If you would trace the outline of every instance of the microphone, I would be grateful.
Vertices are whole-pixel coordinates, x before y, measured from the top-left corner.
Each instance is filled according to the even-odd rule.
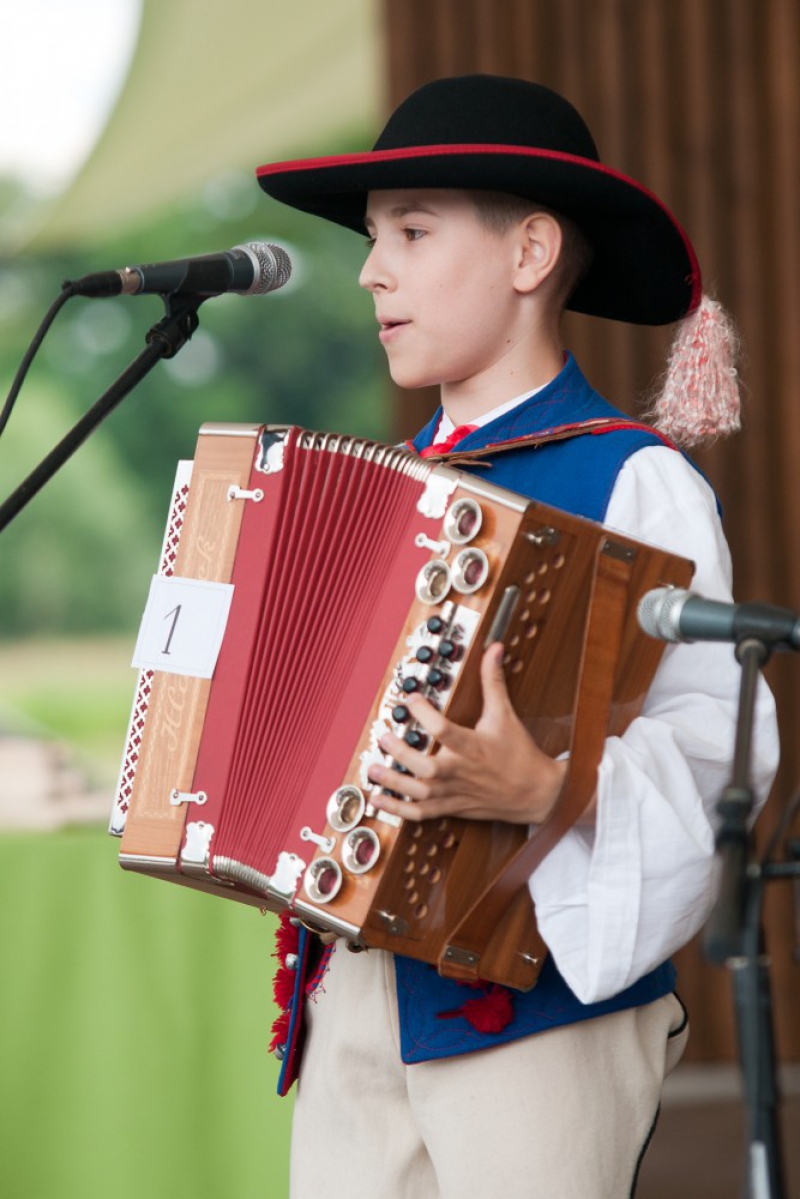
[[[796,650],[800,649],[800,616],[792,610],[763,603],[733,603],[706,599],[690,591],[672,587],[664,587],[647,592],[638,603],[637,617],[640,628],[652,637],[670,642],[718,641],[739,643],[750,636],[771,646]]]
[[[246,294],[263,294],[279,289],[287,283],[291,274],[291,260],[283,248],[272,243],[252,242],[221,253],[160,263],[141,265],[87,275],[76,281],[65,281],[64,287],[71,287],[73,294],[101,298],[119,295],[157,294],[162,295],[191,295],[197,297],[211,297],[227,292]]]

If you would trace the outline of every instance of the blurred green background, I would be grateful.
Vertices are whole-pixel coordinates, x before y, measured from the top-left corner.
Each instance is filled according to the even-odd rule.
[[[158,555],[176,462],[193,455],[197,429],[206,421],[273,421],[387,437],[390,433],[384,376],[371,303],[354,283],[365,252],[358,238],[266,201],[252,173],[262,161],[369,146],[379,121],[380,81],[377,5],[371,0],[302,0],[294,5],[236,0],[211,8],[180,0],[34,1],[0,14],[5,127],[29,127],[30,167],[0,158],[0,390],[4,398],[22,355],[63,279],[124,265],[208,253],[251,240],[274,240],[287,247],[295,264],[292,283],[274,296],[220,296],[200,309],[200,330],[175,360],[161,363],[0,537],[0,1194],[15,1199],[234,1194],[278,1199],[286,1194],[290,1101],[276,1099],[277,1064],[267,1054],[271,1020],[272,925],[254,910],[120,872],[117,845],[105,832],[135,681],[129,665],[138,622]],[[163,309],[157,297],[69,301],[44,342],[0,443],[0,479],[4,499],[139,352]],[[118,73],[91,109],[94,141],[56,178],[50,167],[74,136],[79,94],[89,88],[97,61],[113,51]],[[111,18],[116,8],[127,39],[121,51]]]

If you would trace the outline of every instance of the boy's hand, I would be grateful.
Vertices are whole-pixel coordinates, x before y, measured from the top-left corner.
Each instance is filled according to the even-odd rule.
[[[534,824],[542,823],[552,809],[565,778],[567,761],[556,761],[540,750],[516,715],[509,699],[502,668],[503,648],[498,642],[485,651],[481,665],[483,709],[475,729],[468,729],[449,721],[423,697],[411,695],[404,701],[413,718],[440,747],[430,756],[412,748],[400,738],[388,732],[379,741],[382,749],[411,773],[407,774],[385,767],[371,766],[369,779],[416,802],[410,803],[373,791],[369,801],[376,807],[414,822],[444,816]]]

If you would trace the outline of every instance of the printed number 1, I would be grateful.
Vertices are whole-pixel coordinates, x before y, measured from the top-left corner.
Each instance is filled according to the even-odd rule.
[[[179,615],[181,611],[182,605],[178,604],[171,612],[166,615],[164,619],[167,620],[171,617],[173,617],[172,623],[166,643],[161,654],[170,655],[170,647],[175,631]]]

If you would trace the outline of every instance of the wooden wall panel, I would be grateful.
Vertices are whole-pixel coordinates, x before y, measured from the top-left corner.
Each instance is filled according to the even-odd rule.
[[[745,345],[743,373],[747,390],[746,433],[697,456],[720,494],[735,564],[737,596],[800,608],[800,554],[797,550],[800,451],[800,7],[795,0],[384,0],[387,65],[387,111],[417,86],[433,78],[475,71],[519,75],[553,86],[574,102],[592,127],[603,160],[653,188],[683,222],[696,246],[707,286],[737,318]],[[597,386],[624,410],[635,412],[662,368],[669,332],[569,316],[566,339]],[[695,1059],[735,1056],[728,972],[705,964],[697,942],[680,954],[682,986],[693,1012]],[[797,967],[791,960],[796,935],[789,884],[772,884],[767,903],[767,943],[772,959],[779,1052],[783,1060],[800,1058]],[[800,660],[789,654],[776,657],[767,670],[778,699],[784,749],[781,773],[758,831],[763,846],[800,778]],[[429,393],[396,394],[396,432],[407,437],[428,417],[437,400]]]

